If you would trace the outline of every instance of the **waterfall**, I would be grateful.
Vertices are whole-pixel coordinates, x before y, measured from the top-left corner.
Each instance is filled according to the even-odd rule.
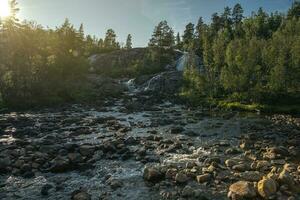
[[[193,56],[192,57],[191,54],[187,52],[183,52],[183,55],[177,60],[176,65],[176,70],[179,71],[184,71],[184,68],[189,64],[191,57],[193,58],[193,63],[199,71],[201,73],[205,73],[205,70],[201,60],[199,56],[195,55]]]
[[[130,79],[129,81],[125,82],[125,86],[126,86],[129,92],[135,92],[137,89],[135,83],[134,84],[135,79]]]
[[[176,63],[176,67],[177,71],[184,71],[184,67],[185,67],[188,61],[189,54],[186,52],[184,52],[182,56],[178,59]]]
[[[157,75],[153,77],[148,81],[148,85],[147,86],[144,90],[145,91],[149,91],[154,89],[153,86],[158,83],[156,82],[159,81],[161,79],[162,75],[160,74],[158,75]]]

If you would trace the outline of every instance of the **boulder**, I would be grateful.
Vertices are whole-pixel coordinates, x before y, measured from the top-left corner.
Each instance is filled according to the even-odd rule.
[[[65,172],[69,170],[71,166],[70,167],[69,159],[65,157],[58,156],[50,162],[52,163],[52,164],[50,168],[50,171],[56,173],[60,173]]]
[[[187,175],[181,172],[180,172],[176,174],[175,178],[175,182],[181,184],[183,184],[187,182],[189,178],[188,179]]]
[[[264,199],[268,199],[270,198],[274,195],[276,194],[277,190],[277,183],[272,179],[268,178],[264,178],[258,182],[257,188],[258,192],[262,198],[263,197]]]
[[[147,181],[156,183],[157,182],[161,181],[164,177],[162,173],[157,169],[153,167],[146,167],[144,170],[143,178]]]
[[[231,185],[229,189],[228,197],[234,200],[250,199],[254,199],[256,196],[256,191],[254,187],[253,183],[245,181],[240,181]]]
[[[86,192],[87,191],[81,190],[77,190],[73,192],[72,195],[71,200],[91,200],[91,195]]]
[[[93,155],[95,151],[95,147],[94,146],[86,145],[82,145],[81,147],[80,145],[79,151],[81,155],[86,156],[91,156]]]
[[[190,186],[185,186],[183,190],[182,191],[182,196],[185,197],[193,197],[194,195],[194,191],[192,187]]]
[[[140,91],[143,92],[154,94],[172,95],[178,91],[181,87],[183,83],[183,72],[175,71],[166,71],[168,72],[163,72],[156,75],[140,87]]]
[[[200,175],[196,177],[198,183],[203,183],[208,182],[212,179],[212,175],[207,173],[207,174]]]

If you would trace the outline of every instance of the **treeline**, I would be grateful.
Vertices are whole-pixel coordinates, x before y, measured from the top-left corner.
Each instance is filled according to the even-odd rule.
[[[111,29],[108,30],[104,39],[98,39],[89,35],[85,36],[82,24],[77,30],[66,18],[64,23],[55,29],[45,29],[41,26],[33,22],[24,22],[20,23],[16,16],[18,9],[16,0],[12,0],[10,3],[12,15],[0,21],[0,104],[3,103],[7,106],[23,106],[71,101],[75,99],[85,98],[87,90],[83,89],[85,76],[89,69],[88,58],[91,54],[113,51],[122,48],[132,48],[131,34],[128,36],[126,46],[122,47],[116,39],[116,33]]]
[[[176,38],[176,45],[179,49],[190,52],[201,57],[205,68],[205,73],[200,74],[195,66],[187,66],[185,72],[185,77],[186,83],[182,93],[186,97],[193,102],[196,103],[208,98],[213,99],[226,99],[232,101],[251,103],[255,102],[271,104],[272,103],[299,103],[300,83],[300,2],[294,2],[287,14],[282,14],[277,12],[269,14],[264,11],[261,7],[257,12],[253,12],[251,16],[246,18],[243,14],[243,9],[239,3],[232,8],[226,7],[221,14],[216,13],[212,15],[212,20],[211,24],[205,24],[201,18],[196,26],[190,22],[187,26],[181,38],[179,33]]]

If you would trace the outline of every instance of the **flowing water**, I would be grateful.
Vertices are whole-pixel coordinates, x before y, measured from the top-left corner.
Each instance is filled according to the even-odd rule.
[[[211,154],[203,149],[201,151],[201,145],[209,145],[222,140],[236,145],[238,136],[241,134],[241,127],[252,122],[254,123],[262,118],[256,115],[250,116],[242,116],[236,113],[229,113],[225,114],[215,113],[204,110],[192,110],[180,105],[176,105],[166,102],[162,104],[154,105],[150,111],[135,112],[131,113],[124,112],[124,102],[120,100],[114,103],[114,105],[106,107],[103,111],[96,108],[88,108],[77,105],[71,106],[63,111],[51,110],[51,109],[38,112],[18,113],[9,113],[0,116],[3,119],[18,117],[22,116],[34,122],[34,127],[40,129],[48,123],[56,123],[58,119],[70,120],[75,119],[79,121],[66,126],[61,125],[47,132],[47,135],[67,134],[67,130],[79,126],[84,126],[85,122],[92,121],[100,117],[113,117],[122,125],[131,128],[126,137],[145,138],[151,136],[151,131],[157,131],[157,135],[167,139],[176,138],[179,140],[190,140],[192,145],[186,147],[204,154]],[[82,187],[87,188],[88,193],[92,195],[92,199],[98,199],[100,195],[104,193],[110,199],[159,199],[159,193],[146,185],[142,177],[143,170],[145,165],[138,161],[131,159],[125,161],[118,159],[112,160],[98,159],[92,170],[82,171],[74,171],[57,174],[58,173],[48,173],[36,172],[35,176],[31,178],[23,178],[19,176],[9,175],[0,175],[0,198],[9,200],[18,199],[69,199],[71,194],[74,190]],[[113,138],[114,132],[101,125],[101,124],[90,127],[91,133],[73,137],[67,140],[81,144],[102,144],[101,138]],[[195,159],[183,154],[171,154],[171,153],[159,158],[162,163],[179,163],[188,159]],[[123,183],[121,188],[114,190],[109,187],[106,183],[106,178],[107,174]],[[169,132],[170,128],[178,125],[184,127],[187,132],[194,132],[195,136],[188,136],[183,133],[174,135]],[[47,197],[42,197],[40,192],[43,185],[51,184],[58,185],[55,190],[51,191]],[[13,142],[13,138],[2,135],[0,142]],[[132,146],[132,151],[138,150],[139,146]],[[36,140],[40,138],[27,136],[32,140]],[[42,133],[37,137],[43,137]]]

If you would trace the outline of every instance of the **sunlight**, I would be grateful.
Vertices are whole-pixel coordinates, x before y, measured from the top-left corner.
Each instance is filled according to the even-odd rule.
[[[0,0],[0,17],[3,18],[8,17],[11,13],[10,11],[9,0]]]

